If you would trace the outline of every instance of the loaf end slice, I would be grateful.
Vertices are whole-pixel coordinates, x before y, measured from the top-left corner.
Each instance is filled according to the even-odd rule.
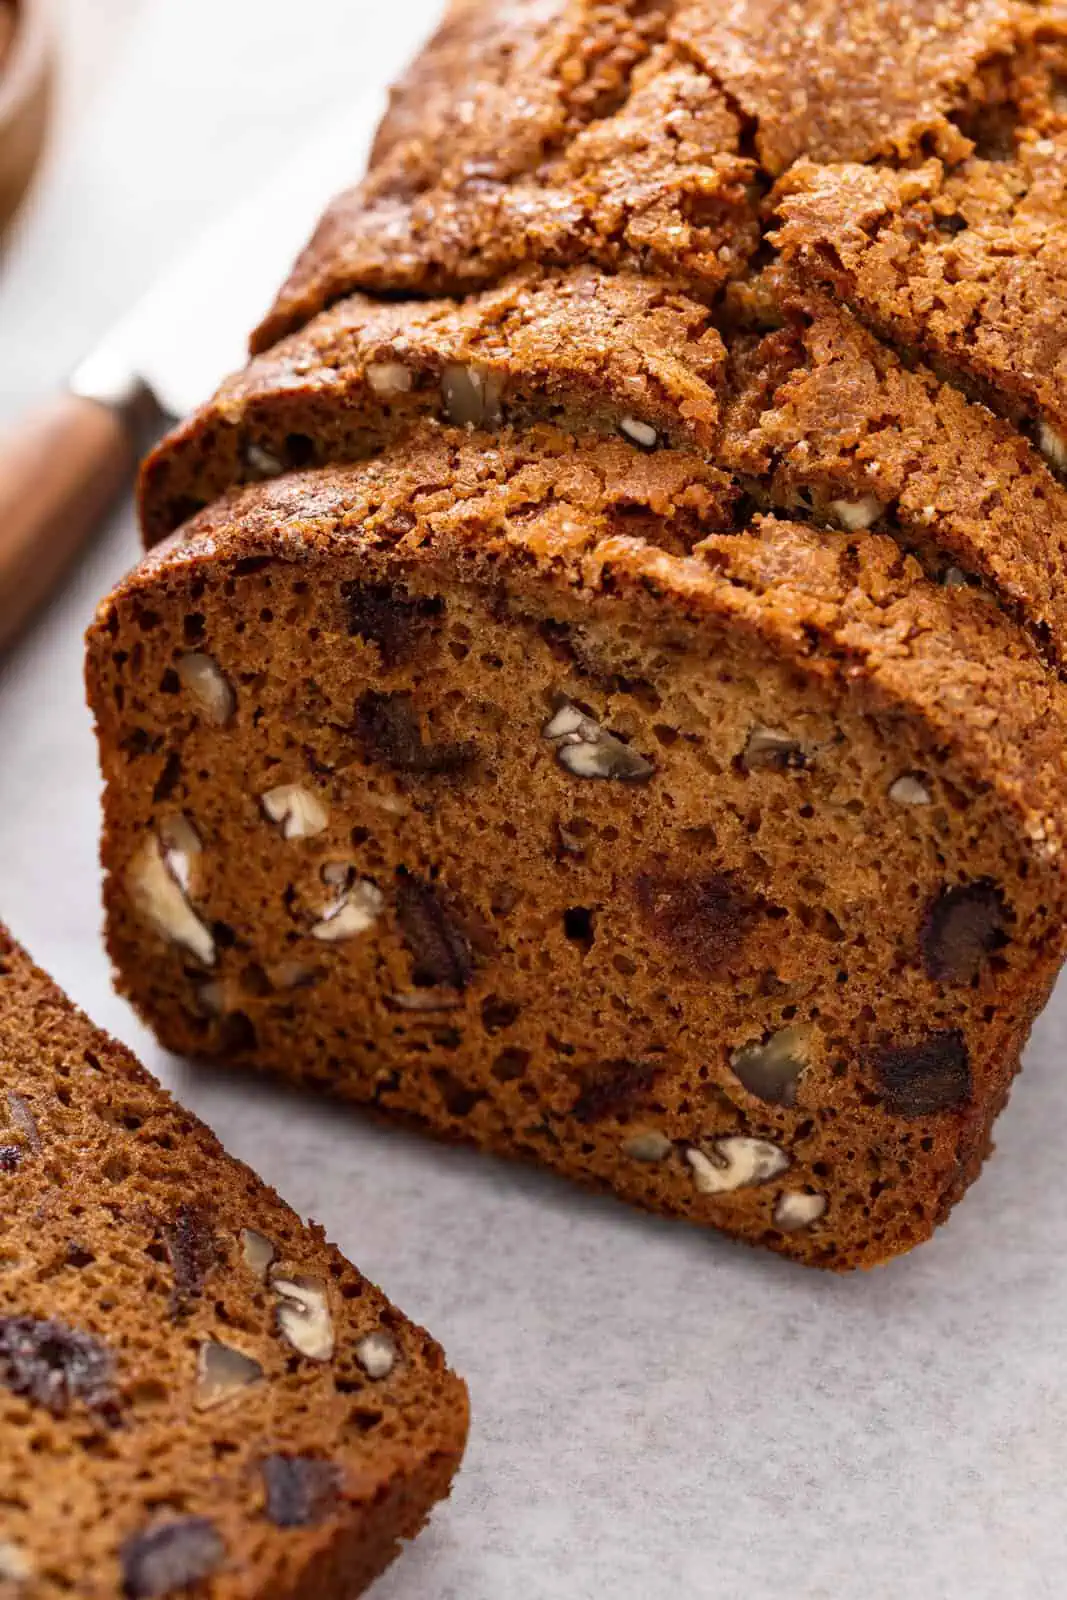
[[[93,1026],[0,928],[0,1591],[16,1600],[49,1600],[70,1593],[141,1598],[177,1594],[223,1600],[360,1595],[447,1494],[464,1449],[468,1418],[467,1393],[437,1347],[243,1165],[227,1156],[211,1133],[173,1101],[125,1049]]]
[[[927,1238],[979,1170],[1028,1032],[1063,959],[1065,692],[1024,633],[976,589],[938,586],[892,539],[757,518],[741,533],[694,538],[700,494],[690,477],[657,478],[636,520],[633,483],[597,455],[620,447],[430,429],[370,464],[279,479],[221,503],[152,555],[103,605],[89,639],[89,679],[105,779],[108,938],[122,987],[171,1049],[246,1062],[341,1094],[439,1135],[531,1160],[662,1213],[687,1217],[815,1265],[873,1265]],[[681,518],[689,536],[667,551],[634,533],[660,538]],[[665,473],[672,456],[633,457]]]

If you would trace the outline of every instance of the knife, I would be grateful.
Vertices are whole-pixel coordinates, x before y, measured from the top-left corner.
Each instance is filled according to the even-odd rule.
[[[0,437],[0,651],[13,640],[55,588],[130,480],[144,443],[168,422],[181,417],[208,398],[226,374],[244,364],[248,331],[271,300],[330,199],[363,171],[385,103],[385,93],[373,93],[327,126],[259,193],[208,234],[161,279],[75,370],[66,389]]]

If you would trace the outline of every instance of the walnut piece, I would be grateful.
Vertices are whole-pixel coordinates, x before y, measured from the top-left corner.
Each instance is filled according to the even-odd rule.
[[[312,1360],[325,1363],[333,1357],[335,1338],[326,1285],[321,1280],[302,1275],[289,1277],[272,1272],[269,1283],[279,1300],[277,1315],[279,1329],[295,1350]]]
[[[1067,471],[1067,442],[1062,433],[1043,419],[1039,425],[1038,436],[1040,449],[1052,466],[1057,470],[1062,472]]]
[[[236,696],[230,684],[212,657],[202,651],[185,655],[177,662],[176,671],[182,686],[190,695],[204,719],[213,726],[223,727],[232,717],[236,709]]]
[[[643,421],[628,416],[621,419],[619,424],[620,430],[626,437],[644,449],[650,450],[656,448],[658,441],[658,434],[655,428]]]
[[[376,395],[386,399],[409,392],[413,386],[413,377],[411,371],[400,362],[388,361],[367,365],[366,376],[369,386]]]
[[[886,504],[873,495],[866,495],[857,500],[838,499],[830,503],[831,514],[849,531],[860,531],[870,528],[885,512]]]
[[[786,1191],[779,1197],[774,1210],[774,1224],[785,1232],[799,1231],[812,1225],[823,1216],[827,1208],[827,1201],[824,1195],[799,1191]]]
[[[261,478],[266,479],[277,477],[285,471],[284,462],[272,452],[255,443],[249,443],[244,450],[245,461],[249,469]]]
[[[918,773],[905,773],[896,779],[889,788],[888,793],[890,800],[897,804],[911,806],[929,806],[932,802],[931,793]]]
[[[127,872],[127,885],[135,910],[169,942],[184,948],[205,966],[213,966],[217,957],[213,934],[192,908],[185,891],[164,854],[158,836],[152,833],[144,842],[131,862]]]
[[[271,821],[280,826],[285,840],[297,840],[316,836],[327,828],[329,820],[328,809],[318,796],[298,784],[288,784],[275,787],[260,796],[264,812]]]
[[[323,910],[320,920],[311,928],[312,936],[323,942],[342,942],[366,932],[375,924],[383,909],[385,902],[382,892],[370,880],[358,880],[343,889],[333,904]]]
[[[786,771],[803,769],[808,763],[808,757],[801,743],[789,733],[782,730],[758,726],[752,729],[748,736],[742,758],[742,763],[747,771],[762,770]]]
[[[704,1146],[687,1150],[686,1157],[692,1169],[694,1182],[699,1192],[708,1195],[718,1195],[767,1182],[790,1166],[789,1156],[771,1142],[746,1136],[728,1136]]]
[[[194,864],[202,852],[202,843],[194,824],[183,814],[178,814],[164,819],[159,825],[159,837],[164,850],[165,863],[185,894],[189,895],[194,872]]]
[[[243,1229],[241,1235],[242,1256],[246,1264],[255,1275],[265,1282],[276,1255],[275,1246],[266,1236],[254,1229]]]
[[[383,1330],[379,1330],[366,1336],[357,1342],[354,1348],[355,1357],[359,1365],[372,1381],[380,1381],[391,1373],[397,1362],[399,1353],[396,1343],[392,1336]]]
[[[751,1041],[731,1055],[731,1069],[746,1090],[766,1102],[790,1107],[795,1104],[799,1081],[808,1062],[812,1036],[811,1028],[801,1025],[791,1025],[760,1041]]]
[[[666,1158],[674,1148],[672,1142],[663,1132],[648,1130],[631,1134],[623,1144],[624,1153],[633,1160],[645,1163],[656,1163]]]
[[[449,421],[459,426],[494,429],[500,427],[503,421],[500,380],[497,375],[477,366],[450,364],[442,373],[441,386],[445,412]]]
[[[632,782],[646,781],[656,772],[653,764],[570,702],[564,702],[542,729],[543,737],[554,746],[559,764],[574,776],[587,779],[609,779]]]
[[[35,1570],[28,1555],[18,1546],[9,1540],[0,1540],[0,1582],[9,1582],[13,1584],[27,1583],[35,1576]]]
[[[264,1376],[263,1369],[258,1361],[227,1345],[213,1340],[206,1340],[199,1347],[197,1367],[197,1382],[195,1403],[198,1410],[209,1410],[224,1404]]]

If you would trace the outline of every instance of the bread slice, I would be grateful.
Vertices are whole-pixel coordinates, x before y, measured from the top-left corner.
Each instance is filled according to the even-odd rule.
[[[968,153],[971,125],[1012,105],[1038,128],[1064,63],[1067,28],[1057,8],[1014,0],[773,0],[714,6],[700,0],[573,0],[549,7],[532,0],[454,2],[439,33],[401,80],[378,139],[369,177],[333,204],[252,342],[259,353],[339,299],[358,291],[418,294],[466,293],[487,286],[525,262],[652,271],[710,299],[756,257],[760,244],[760,199],[766,184],[803,156],[822,163],[881,161],[911,163],[932,151],[956,161]]]
[[[863,327],[847,310],[823,296],[798,291],[786,281],[778,283],[773,308],[780,326],[768,333],[730,336],[731,376],[716,459],[760,506],[830,526],[890,532],[939,581],[979,581],[1031,630],[1040,647],[1067,662],[1067,490],[1025,435],[914,360],[907,362]]]
[[[105,778],[108,940],[122,987],[170,1049],[238,1060],[333,1091],[438,1134],[541,1163],[661,1213],[688,1217],[812,1264],[843,1269],[882,1261],[928,1237],[978,1171],[1030,1027],[1063,958],[1066,692],[1023,632],[975,589],[935,585],[892,539],[755,518],[743,532],[693,539],[694,480],[646,479],[647,527],[685,530],[671,551],[624,532],[636,490],[601,454],[622,444],[424,428],[370,464],[282,477],[223,501],[150,556],[102,606],[90,635],[88,678]],[[631,455],[648,470],[679,457]]]
[[[805,281],[830,287],[880,334],[924,355],[958,383],[1028,431],[1059,473],[1067,472],[1067,224],[1067,128],[1062,110],[1042,138],[1024,131],[992,160],[977,156],[953,169],[933,161],[916,170],[869,169],[847,165],[822,169],[802,162],[783,182],[779,197],[782,225],[774,237],[784,257]]]
[[[61,1595],[146,1597],[197,1594],[220,1600],[304,1600],[357,1595],[387,1566],[448,1490],[463,1453],[468,1421],[467,1392],[429,1336],[411,1323],[242,1164],[228,1157],[208,1129],[174,1103],[126,1050],[94,1027],[0,928],[0,1592],[14,1600],[50,1600]]]
[[[292,468],[368,457],[413,422],[429,417],[488,429],[543,420],[630,438],[649,447],[674,439],[708,447],[713,442],[726,353],[705,306],[651,278],[577,269],[564,273],[521,272],[499,288],[458,304],[452,301],[381,303],[359,296],[344,302],[226,382],[213,400],[176,429],[146,461],[140,501],[146,540],[151,545],[229,488]]]
[[[502,431],[552,420],[581,436],[593,428],[646,449],[691,449],[704,458],[704,534],[741,527],[748,505],[846,529],[877,526],[918,556],[932,577],[983,584],[1056,659],[1067,661],[1067,492],[1025,437],[923,367],[907,364],[828,297],[803,291],[777,268],[739,289],[721,335],[705,307],[654,279],[581,270],[559,273],[528,272],[469,300],[378,304],[361,296],[343,302],[226,383],[215,398],[167,438],[145,464],[141,502],[147,539],[152,544],[228,489],[301,462],[337,464],[366,457],[429,418]],[[755,314],[779,324],[771,334],[755,338],[745,325]],[[642,475],[640,456],[630,449],[631,470]]]

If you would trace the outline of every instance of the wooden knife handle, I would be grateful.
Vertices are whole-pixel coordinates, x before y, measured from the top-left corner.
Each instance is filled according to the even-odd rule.
[[[121,410],[69,393],[51,400],[0,437],[0,650],[9,644],[56,587],[78,553],[83,549],[133,472],[137,447]]]

